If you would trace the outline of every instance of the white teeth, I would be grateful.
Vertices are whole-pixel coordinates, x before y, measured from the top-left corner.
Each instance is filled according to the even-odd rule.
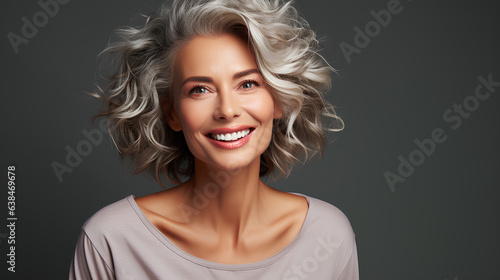
[[[210,137],[216,140],[223,141],[233,141],[238,139],[244,137],[250,133],[250,129],[246,129],[246,130],[239,131],[237,132],[222,134],[210,134]]]

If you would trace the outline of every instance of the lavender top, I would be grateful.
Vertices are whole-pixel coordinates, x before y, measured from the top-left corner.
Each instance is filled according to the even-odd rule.
[[[82,228],[70,269],[69,279],[122,279],[126,280],[165,279],[184,280],[191,279],[272,279],[305,280],[303,279],[359,280],[357,252],[354,233],[348,219],[338,208],[324,201],[301,194],[295,193],[308,199],[309,208],[304,223],[299,233],[293,241],[274,255],[258,262],[243,264],[221,264],[196,257],[182,250],[173,243],[148,220],[131,195],[101,209],[86,221]]]

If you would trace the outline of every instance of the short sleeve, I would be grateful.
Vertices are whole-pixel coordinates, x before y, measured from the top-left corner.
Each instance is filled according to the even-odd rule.
[[[71,280],[83,280],[98,279],[100,280],[115,279],[113,271],[101,256],[100,254],[94,246],[83,228],[77,242],[77,243],[73,260],[71,264],[69,278]]]

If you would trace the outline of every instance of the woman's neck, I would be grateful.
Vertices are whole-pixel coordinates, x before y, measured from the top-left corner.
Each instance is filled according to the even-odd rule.
[[[260,160],[259,157],[248,166],[232,171],[217,169],[195,159],[195,174],[193,178],[187,182],[187,193],[189,197],[187,203],[196,210],[190,221],[196,223],[204,227],[213,228],[213,230],[232,239],[236,243],[238,243],[238,238],[243,235],[246,229],[260,225],[262,221],[269,206],[270,196],[275,190],[263,183],[259,178]]]

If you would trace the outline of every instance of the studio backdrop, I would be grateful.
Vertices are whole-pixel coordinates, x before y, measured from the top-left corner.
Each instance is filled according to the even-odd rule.
[[[330,143],[321,159],[317,157],[303,165],[297,165],[287,179],[263,181],[282,191],[303,193],[327,201],[342,210],[348,217],[356,235],[361,279],[454,280],[477,279],[500,279],[500,109],[500,22],[497,1],[456,1],[390,0],[336,1],[296,0],[295,6],[321,39],[322,55],[337,71],[332,88],[326,95],[345,122],[345,130],[328,135]],[[95,91],[96,72],[99,67],[98,55],[112,38],[115,28],[145,24],[141,14],[149,14],[157,10],[163,1],[115,0],[99,1],[59,0],[20,1],[8,0],[1,3],[1,160],[4,177],[1,199],[0,226],[1,279],[67,279],[81,225],[100,208],[132,194],[136,197],[163,190],[151,177],[130,174],[126,162],[122,163],[102,119],[91,122],[91,117],[99,111],[100,103],[83,92]]]

